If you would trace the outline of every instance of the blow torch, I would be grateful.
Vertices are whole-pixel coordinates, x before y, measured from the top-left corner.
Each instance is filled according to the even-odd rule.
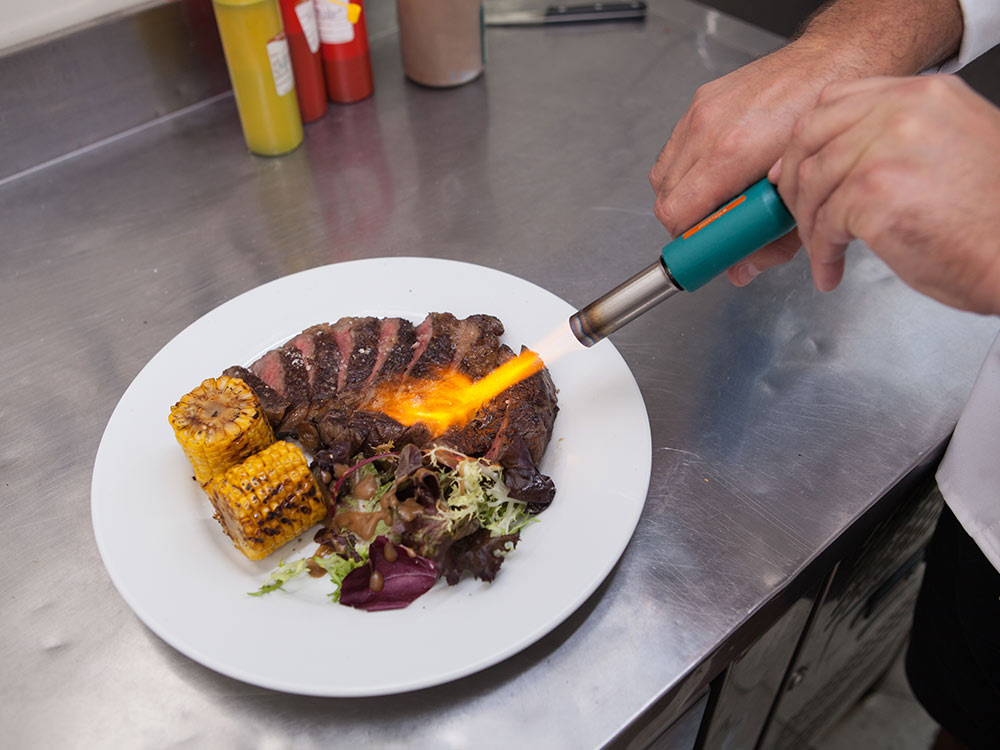
[[[660,258],[656,262],[571,316],[569,320],[570,328],[581,343],[589,347],[679,291],[693,292],[745,257],[790,231],[796,223],[773,186],[765,177],[713,212],[664,247]]]

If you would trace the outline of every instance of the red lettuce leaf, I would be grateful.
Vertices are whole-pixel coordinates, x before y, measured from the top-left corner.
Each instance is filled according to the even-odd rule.
[[[469,571],[474,577],[487,582],[493,582],[509,550],[507,546],[509,542],[511,550],[516,545],[520,537],[519,531],[513,534],[494,537],[485,529],[480,529],[474,533],[456,541],[449,548],[439,568],[450,586],[458,583],[463,572]]]
[[[555,494],[555,487],[551,478],[541,473],[532,460],[527,444],[521,435],[515,434],[506,444],[496,460],[503,468],[503,481],[507,488],[510,497],[529,503],[529,512],[538,513],[550,504]]]
[[[369,563],[354,570],[344,578],[339,600],[341,604],[369,611],[378,611],[405,607],[432,587],[437,577],[435,566],[430,560],[416,555],[412,557],[401,547],[395,546],[396,558],[391,562],[386,559],[385,550],[389,540],[384,536],[379,536],[371,544],[369,550]],[[381,590],[373,591],[370,584],[375,571],[382,576],[383,582]]]

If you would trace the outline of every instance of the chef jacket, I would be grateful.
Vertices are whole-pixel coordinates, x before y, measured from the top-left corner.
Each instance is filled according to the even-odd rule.
[[[994,342],[978,376],[970,396],[964,408],[945,456],[937,472],[937,480],[943,496],[956,517],[993,565],[1000,571],[1000,335]]]
[[[946,61],[932,72],[954,73],[993,47],[1000,43],[1000,2],[996,0],[959,0],[964,22],[963,38],[958,53],[952,58]]]

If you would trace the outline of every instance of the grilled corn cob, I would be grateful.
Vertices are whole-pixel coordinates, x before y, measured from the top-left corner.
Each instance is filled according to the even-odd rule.
[[[249,456],[273,443],[274,437],[271,427],[256,396],[249,386],[240,379],[222,376],[216,379],[206,379],[171,408],[170,421],[177,439],[193,466],[196,480],[203,485]]]
[[[301,449],[289,442],[279,441],[218,476],[207,485],[206,490],[216,511],[215,516],[237,547],[250,559],[258,561],[323,518],[326,512],[326,505]]]

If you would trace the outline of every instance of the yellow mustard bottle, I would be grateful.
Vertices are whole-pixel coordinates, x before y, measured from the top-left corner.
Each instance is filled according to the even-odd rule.
[[[214,10],[246,143],[251,152],[268,157],[290,152],[299,146],[304,135],[297,102],[288,44],[282,25],[277,0],[213,0]]]

